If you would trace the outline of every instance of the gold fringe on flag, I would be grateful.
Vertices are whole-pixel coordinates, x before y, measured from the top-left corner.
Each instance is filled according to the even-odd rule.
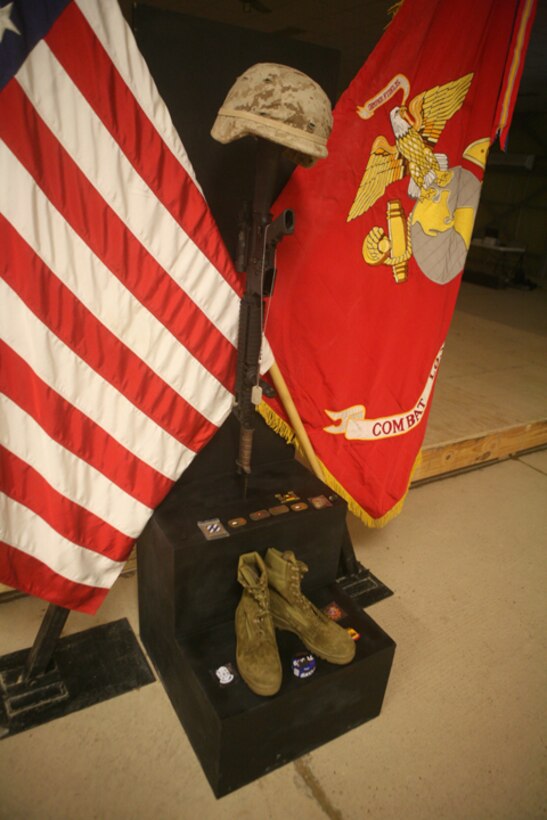
[[[271,429],[282,437],[289,444],[293,444],[298,452],[301,454],[295,434],[289,424],[283,419],[268,405],[263,401],[258,405],[257,410],[262,417]]]
[[[410,488],[410,481],[404,496],[389,511],[379,518],[374,518],[361,507],[358,503],[330,472],[321,460],[317,458],[323,473],[323,481],[336,493],[346,501],[349,510],[367,526],[371,528],[381,528],[394,518],[400,514]],[[294,431],[290,425],[283,419],[268,405],[263,400],[257,408],[259,413],[271,429],[295,447],[297,454],[302,458],[307,460]],[[421,460],[421,455],[419,453],[412,471],[412,475]]]

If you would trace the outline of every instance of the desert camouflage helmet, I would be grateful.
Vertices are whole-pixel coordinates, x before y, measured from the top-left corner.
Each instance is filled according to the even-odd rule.
[[[294,161],[306,166],[312,165],[316,160],[327,156],[327,142],[332,126],[332,113],[329,99],[319,85],[305,74],[291,67],[270,63],[260,63],[251,67],[236,80],[219,111],[211,132],[212,136],[221,143],[228,143],[249,134],[261,137],[285,146]]]

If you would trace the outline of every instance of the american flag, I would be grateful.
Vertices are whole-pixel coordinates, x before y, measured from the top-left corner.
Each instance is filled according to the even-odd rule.
[[[207,443],[230,412],[235,365],[240,283],[205,202],[184,149],[116,0],[0,0],[0,581],[59,605],[94,613],[120,573],[134,543],[155,508],[202,446]]]

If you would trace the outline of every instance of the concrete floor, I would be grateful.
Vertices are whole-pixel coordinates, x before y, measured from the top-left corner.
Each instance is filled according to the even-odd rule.
[[[545,610],[547,519],[547,454],[546,450],[411,490],[404,513],[384,530],[368,531],[352,516],[349,522],[358,556],[395,594],[367,611],[399,644],[381,716],[230,795],[216,801],[160,682],[0,742],[0,817],[4,820],[178,819],[241,820],[400,818],[464,820],[541,818],[547,814],[545,738],[547,734],[545,694],[547,690]],[[24,598],[0,604],[0,655],[31,645],[45,608],[37,599]],[[127,616],[138,634],[135,576],[119,580],[96,618],[74,614],[68,618],[66,633]]]
[[[465,282],[461,285],[440,368],[425,436],[424,448],[495,433],[503,437],[503,430],[545,419],[547,407],[547,287],[524,292],[514,289],[496,290]]]

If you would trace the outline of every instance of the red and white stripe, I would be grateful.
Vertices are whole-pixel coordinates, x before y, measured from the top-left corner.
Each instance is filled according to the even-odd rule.
[[[134,541],[159,502],[230,412],[235,364],[240,285],[169,116],[116,3],[106,0],[79,0],[69,5],[0,95],[0,443],[0,581],[61,605],[93,613],[118,575]]]

